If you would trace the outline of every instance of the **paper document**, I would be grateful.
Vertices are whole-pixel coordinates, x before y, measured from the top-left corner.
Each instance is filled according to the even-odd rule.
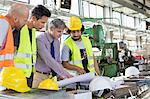
[[[74,83],[79,82],[83,82],[90,81],[95,77],[95,73],[93,72],[89,73],[88,73],[81,75],[80,75],[70,78],[62,80],[57,82],[59,86],[60,87],[61,87]]]

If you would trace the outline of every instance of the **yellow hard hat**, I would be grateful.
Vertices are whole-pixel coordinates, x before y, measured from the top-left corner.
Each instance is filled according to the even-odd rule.
[[[27,80],[22,70],[18,68],[14,67],[8,67],[4,68],[1,72],[0,77],[1,75],[0,84],[1,85],[7,88],[7,89],[11,89],[14,90],[18,92],[26,92],[30,91],[30,89],[27,84]]]
[[[41,89],[54,90],[59,90],[58,86],[57,81],[54,80],[54,78],[50,79],[48,79],[50,78],[46,79],[39,84],[38,88]]]
[[[82,22],[81,22],[80,18],[76,17],[77,16],[72,16],[71,18],[70,16],[69,24],[69,28],[68,26],[69,30],[81,30],[82,26]]]

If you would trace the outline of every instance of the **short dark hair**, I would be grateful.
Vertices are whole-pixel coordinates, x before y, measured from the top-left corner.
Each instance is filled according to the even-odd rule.
[[[41,5],[37,5],[32,11],[31,16],[35,16],[37,19],[37,20],[42,18],[40,17],[47,16],[45,17],[50,17],[51,15],[51,13],[45,6]]]

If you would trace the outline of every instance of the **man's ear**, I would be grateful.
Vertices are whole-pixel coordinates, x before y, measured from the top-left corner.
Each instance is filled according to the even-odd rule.
[[[49,30],[52,31],[54,30],[54,27],[50,27]]]
[[[18,20],[17,16],[13,15],[13,20],[15,24],[16,22],[17,24]]]
[[[33,16],[30,18],[34,21],[36,21],[38,19],[34,16]]]
[[[52,27],[49,27],[48,29],[48,33],[49,32],[53,31]]]

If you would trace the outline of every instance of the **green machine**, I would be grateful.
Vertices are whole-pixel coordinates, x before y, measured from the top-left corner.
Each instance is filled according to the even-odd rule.
[[[102,73],[106,76],[113,77],[117,76],[118,70],[118,64],[117,66],[118,56],[117,43],[105,43],[105,44],[102,50],[102,55],[100,60],[101,60],[99,65],[101,70],[102,70]]]
[[[118,69],[117,60],[118,58],[117,43],[105,43],[105,32],[103,28],[102,21],[102,19],[100,18],[83,18],[80,20],[82,20],[84,27],[85,25],[84,35],[88,35],[92,43],[92,46],[97,48],[103,53],[99,56],[96,56],[96,58],[99,64],[99,68],[101,69],[102,73],[102,75],[110,77],[114,77],[117,76]]]

